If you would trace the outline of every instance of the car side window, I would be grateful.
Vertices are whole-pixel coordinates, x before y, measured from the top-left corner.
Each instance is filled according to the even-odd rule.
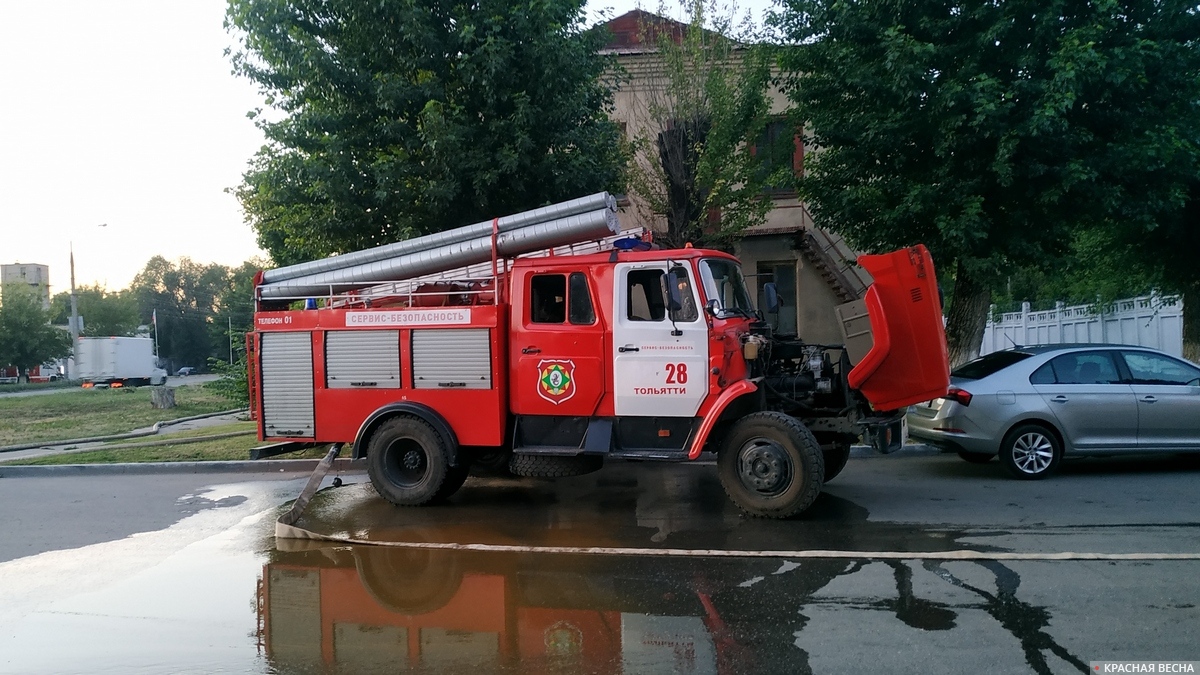
[[[627,318],[632,321],[663,321],[666,317],[665,282],[665,271],[658,269],[632,270],[628,273],[626,288],[627,308]]]
[[[566,276],[558,274],[533,275],[530,282],[530,318],[533,323],[564,323],[566,319]]]
[[[1190,382],[1195,382],[1200,376],[1200,369],[1195,368],[1167,356],[1145,352],[1122,352],[1122,356],[1130,371],[1135,384],[1151,384],[1186,385]]]
[[[1053,359],[1050,363],[1054,373],[1054,384],[1109,384],[1120,383],[1121,379],[1111,355],[1109,352],[1096,351],[1065,354]]]
[[[1055,384],[1056,382],[1052,363],[1048,362],[1040,367],[1031,374],[1029,380],[1031,384]]]
[[[575,272],[569,276],[569,320],[571,324],[580,325],[590,325],[595,323],[595,314],[586,277],[583,273]]]

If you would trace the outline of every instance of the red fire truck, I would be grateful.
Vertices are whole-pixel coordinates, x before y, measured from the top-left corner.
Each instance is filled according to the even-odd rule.
[[[379,494],[396,505],[419,505],[445,499],[462,486],[473,463],[504,467],[519,476],[562,477],[595,471],[608,458],[689,462],[714,451],[720,479],[732,501],[752,516],[787,517],[803,511],[846,463],[851,442],[862,435],[884,452],[901,444],[904,408],[946,394],[949,368],[933,262],[923,246],[858,259],[875,280],[861,300],[837,308],[847,340],[840,345],[820,345],[774,334],[763,313],[753,307],[736,258],[723,252],[693,248],[660,251],[641,237],[620,236],[613,197],[600,194],[431,236],[261,273],[256,280],[255,331],[248,336],[252,403],[262,440],[349,445],[355,458],[366,457],[370,477]]]

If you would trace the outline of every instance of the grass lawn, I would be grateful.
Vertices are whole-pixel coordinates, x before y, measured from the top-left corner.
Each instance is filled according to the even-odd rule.
[[[150,388],[120,389],[75,389],[47,395],[0,398],[0,446],[88,437],[122,433],[149,426],[158,421],[180,418],[205,413],[234,409],[237,405],[200,386],[177,387],[175,392],[177,407],[167,410],[160,410],[150,407]]]
[[[127,443],[158,442],[169,443],[174,440],[242,431],[251,432],[245,435],[185,444],[168,444],[146,447],[115,449],[103,449],[66,453],[0,463],[12,465],[45,465],[154,462],[244,460],[249,459],[249,450],[260,444],[253,432],[255,428],[253,422],[240,422],[235,424],[220,425],[178,433],[109,443],[113,445]],[[281,455],[277,459],[323,458],[328,450],[328,446],[320,446],[303,451]]]

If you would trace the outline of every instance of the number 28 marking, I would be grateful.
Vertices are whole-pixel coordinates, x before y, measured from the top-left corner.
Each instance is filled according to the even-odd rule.
[[[665,365],[667,373],[666,380],[666,384],[686,384],[688,379],[687,369],[687,365],[684,363],[675,364],[669,363]]]

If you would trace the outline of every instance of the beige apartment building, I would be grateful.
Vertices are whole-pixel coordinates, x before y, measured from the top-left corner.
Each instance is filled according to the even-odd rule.
[[[5,285],[12,283],[23,283],[32,287],[37,293],[42,302],[43,309],[49,310],[50,306],[49,269],[48,265],[15,263],[0,265],[0,284]]]

